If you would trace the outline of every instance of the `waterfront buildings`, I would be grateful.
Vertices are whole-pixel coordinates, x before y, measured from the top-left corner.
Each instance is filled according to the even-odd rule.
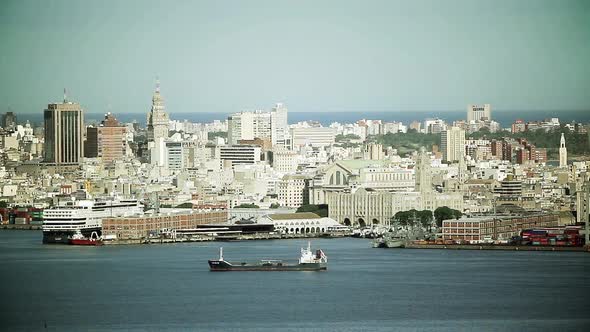
[[[558,214],[552,213],[547,214],[534,214],[514,216],[488,216],[472,218],[462,218],[458,220],[453,219],[443,221],[442,226],[442,235],[443,239],[474,241],[484,240],[486,238],[494,240],[509,240],[514,236],[518,236],[521,230],[548,227],[555,227],[559,226],[559,218]]]
[[[463,129],[456,127],[453,127],[441,132],[441,148],[443,155],[443,161],[458,161],[464,158],[465,154],[465,132]]]
[[[259,223],[266,223],[273,224],[275,231],[285,234],[313,234],[332,233],[349,229],[344,227],[334,220],[326,217],[321,217],[316,214],[308,212],[303,212],[301,213],[273,214],[267,215],[259,219]]]
[[[104,237],[120,240],[148,238],[150,234],[157,234],[164,229],[173,230],[184,230],[197,228],[198,225],[223,223],[227,221],[228,212],[224,210],[196,211],[191,209],[162,209],[158,212],[154,211],[148,213],[130,216],[118,217],[108,217],[103,219],[102,224],[102,232]]]
[[[51,164],[62,165],[76,165],[80,163],[84,150],[84,118],[82,109],[80,104],[68,101],[64,92],[64,99],[62,103],[53,103],[48,105],[44,112],[44,135],[45,141],[44,162]]]

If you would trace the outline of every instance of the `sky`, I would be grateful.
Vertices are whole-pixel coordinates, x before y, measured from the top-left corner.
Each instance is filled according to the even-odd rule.
[[[161,89],[168,112],[233,112],[256,109],[269,109],[276,102],[284,102],[290,111],[305,112],[424,111],[464,110],[467,104],[491,103],[494,110],[590,110],[590,0],[509,0],[305,1],[160,1],[101,1],[3,0],[0,10],[0,113],[10,110],[19,113],[42,112],[48,103],[61,101],[65,86],[70,100],[78,101],[87,112],[148,113],[157,76],[161,82]]]

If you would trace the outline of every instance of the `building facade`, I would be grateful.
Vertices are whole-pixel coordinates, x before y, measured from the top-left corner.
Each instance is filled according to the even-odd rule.
[[[168,139],[169,115],[165,112],[164,102],[163,98],[160,92],[160,84],[157,80],[156,89],[152,98],[152,104],[151,109],[147,117],[147,124],[148,142],[157,142],[159,138]]]
[[[116,160],[120,159],[126,155],[127,147],[127,142],[126,138],[127,128],[119,123],[119,122],[110,112],[105,115],[105,119],[101,123],[99,127],[87,127],[87,138],[85,146],[85,156],[91,158],[100,157],[104,163],[111,163]]]
[[[297,208],[303,205],[309,204],[309,193],[308,186],[307,177],[302,175],[285,175],[282,179],[278,184],[278,200],[284,204],[281,205],[288,207]]]
[[[559,167],[567,167],[567,151],[564,134],[562,133],[561,135],[559,153]]]
[[[443,160],[451,162],[454,161],[458,161],[464,158],[465,154],[465,132],[463,129],[456,127],[452,127],[442,132],[441,133],[441,148],[443,155]]]
[[[335,141],[335,132],[334,128],[326,127],[301,127],[297,128],[291,128],[291,136],[293,148],[295,150],[299,149],[303,146],[309,145],[315,147],[323,147],[333,145]]]
[[[475,105],[471,104],[467,106],[467,122],[470,123],[473,121],[480,121],[491,120],[491,105],[489,104],[479,105]]]
[[[121,217],[110,217],[102,220],[102,232],[103,236],[113,236],[117,239],[139,239],[148,237],[151,233],[155,233],[164,229],[173,230],[193,229],[202,224],[217,224],[227,222],[228,212],[225,210],[213,211],[181,210],[168,212],[145,214],[144,215]]]
[[[261,149],[259,146],[249,145],[234,145],[230,146],[224,146],[220,147],[220,158],[222,162],[227,161],[231,162],[232,165],[239,164],[255,164],[261,161]]]

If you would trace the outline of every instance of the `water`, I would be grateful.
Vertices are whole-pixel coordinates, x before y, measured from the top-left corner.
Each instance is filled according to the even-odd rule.
[[[384,112],[298,112],[289,111],[288,118],[290,124],[308,120],[317,121],[328,127],[332,122],[353,123],[361,119],[366,119],[390,121],[400,121],[407,125],[414,121],[422,121],[428,118],[440,118],[450,123],[457,120],[465,120],[467,111],[453,111],[431,112],[427,111],[411,112],[398,111]],[[492,116],[503,128],[509,127],[517,119],[528,121],[542,120],[554,117],[558,117],[562,123],[569,123],[573,121],[580,123],[590,123],[590,111],[567,111],[493,111]],[[222,113],[200,112],[185,113],[171,112],[169,117],[174,120],[202,123],[208,123],[217,120],[224,120],[232,113]],[[147,113],[114,113],[123,124],[136,121],[144,127],[146,120]],[[36,124],[42,124],[42,111],[38,113],[27,113],[17,114],[20,122],[30,121]],[[85,112],[85,120],[89,123],[97,123],[104,119],[104,113]]]
[[[323,248],[329,257],[328,272],[209,272],[206,260],[217,256],[219,245],[223,245],[225,259],[290,259],[297,258],[299,247],[306,244],[301,240],[263,241],[136,246],[79,247],[41,245],[39,231],[2,231],[0,235],[0,329],[8,331],[46,330],[51,331],[154,331],[235,330],[258,331],[382,331],[402,330],[413,331],[501,330],[536,331],[553,330],[568,331],[583,330],[590,322],[586,305],[590,289],[587,277],[590,270],[590,255],[585,253],[414,250],[371,249],[369,239],[314,239],[311,246]]]

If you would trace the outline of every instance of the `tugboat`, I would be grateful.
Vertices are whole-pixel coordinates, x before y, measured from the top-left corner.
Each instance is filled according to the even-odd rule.
[[[77,231],[77,232],[73,234],[69,240],[70,245],[77,245],[98,246],[103,245],[102,241],[99,237],[97,233],[98,232],[93,231],[91,234],[90,238],[87,238],[83,236],[81,232]]]
[[[318,271],[327,270],[327,257],[321,249],[317,249],[314,253],[311,249],[310,243],[308,243],[308,248],[301,248],[301,255],[297,264],[291,263],[292,264],[286,263],[281,260],[263,260],[251,263],[245,262],[238,263],[225,261],[223,257],[223,248],[220,248],[219,255],[219,259],[215,260],[209,260],[208,263],[211,271]]]

